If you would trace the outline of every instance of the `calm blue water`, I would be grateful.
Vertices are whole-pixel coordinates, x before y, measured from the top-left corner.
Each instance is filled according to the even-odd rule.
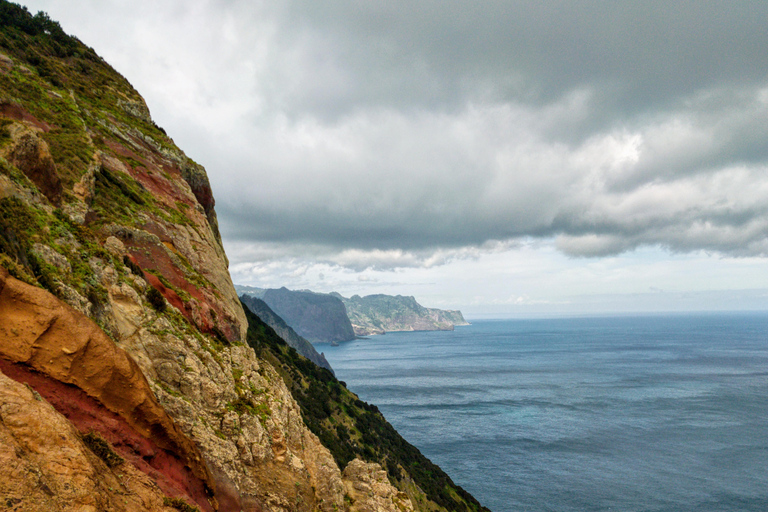
[[[768,511],[768,315],[711,315],[492,321],[480,321],[452,332],[393,333],[322,349],[339,377],[364,400],[377,405],[398,431],[492,511],[692,511]]]

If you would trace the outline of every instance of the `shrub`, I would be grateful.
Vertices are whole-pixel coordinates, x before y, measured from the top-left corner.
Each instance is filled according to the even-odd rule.
[[[124,265],[131,270],[133,274],[139,277],[143,277],[143,272],[140,266],[132,261],[127,255],[124,255],[123,260]]]
[[[190,505],[180,498],[174,498],[164,497],[163,505],[174,508],[182,512],[199,512],[198,508]]]
[[[154,309],[159,312],[163,312],[166,308],[166,304],[165,299],[160,291],[155,287],[150,285],[149,289],[147,290],[146,297],[149,302]]]
[[[107,442],[95,432],[91,431],[83,436],[82,440],[91,451],[106,463],[108,467],[112,468],[123,463],[124,459],[115,453]]]

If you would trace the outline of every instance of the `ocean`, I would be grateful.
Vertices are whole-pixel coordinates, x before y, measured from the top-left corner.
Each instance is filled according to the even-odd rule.
[[[365,401],[375,404],[399,432],[491,511],[752,512],[768,512],[768,314],[712,314],[659,316],[483,321],[448,332],[393,333],[322,348],[339,378]]]

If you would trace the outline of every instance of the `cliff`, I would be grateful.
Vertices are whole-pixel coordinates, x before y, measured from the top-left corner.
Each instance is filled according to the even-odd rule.
[[[332,376],[287,346],[271,328],[243,309],[232,283],[217,227],[215,204],[205,170],[185,155],[152,119],[141,95],[92,50],[68,35],[43,13],[33,16],[19,6],[0,0],[0,476],[0,503],[12,511],[65,510],[200,511],[480,510],[479,504],[400,437],[374,408],[363,403]]]
[[[379,294],[362,297],[355,295],[350,298],[345,298],[336,294],[344,304],[356,335],[360,336],[398,331],[441,330],[453,330],[455,325],[468,325],[460,311],[432,309],[423,307],[411,296],[394,296]]]
[[[355,335],[344,305],[341,300],[333,296],[305,291],[291,291],[284,287],[279,289],[268,289],[264,294],[262,300],[279,316],[300,335],[313,343],[333,343],[353,340]]]
[[[287,344],[295,349],[301,355],[312,361],[320,367],[333,371],[330,365],[322,353],[318,353],[311,343],[296,333],[283,319],[273,312],[269,306],[259,298],[243,294],[240,298],[245,307],[246,307],[274,330]]]

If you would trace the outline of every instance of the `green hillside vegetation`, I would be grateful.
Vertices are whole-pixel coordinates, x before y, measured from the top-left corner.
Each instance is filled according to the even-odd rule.
[[[429,460],[416,448],[403,439],[386,420],[375,405],[370,405],[362,401],[329,371],[319,367],[300,355],[277,335],[274,330],[245,308],[248,321],[248,344],[255,349],[258,356],[270,362],[277,368],[300,407],[305,422],[310,429],[332,453],[340,467],[345,467],[348,462],[357,457],[367,461],[379,463],[385,468],[391,480],[406,492],[411,491],[411,499],[418,501],[418,495],[414,496],[411,482],[419,487],[430,501],[448,510],[473,511],[487,511],[466,491],[452,482],[449,476]]]
[[[467,325],[460,311],[443,310],[423,307],[411,296],[395,296],[380,294],[370,295],[363,297],[357,295],[347,298],[334,294],[343,301],[349,318],[357,335],[378,334],[395,331],[428,330],[453,330],[454,325]]]
[[[13,3],[0,2],[0,51],[12,59],[14,64],[0,62],[0,109],[25,111],[46,126],[34,134],[47,144],[53,163],[49,183],[36,182],[0,156],[0,173],[26,190],[39,190],[55,208],[49,207],[41,196],[21,200],[12,196],[0,198],[0,263],[16,277],[33,284],[38,284],[61,298],[69,291],[62,284],[87,298],[95,307],[96,318],[107,290],[92,278],[92,261],[110,262],[123,272],[130,272],[131,261],[118,261],[102,247],[96,234],[101,228],[112,224],[141,227],[147,219],[162,224],[190,224],[183,210],[159,202],[128,172],[115,172],[93,162],[97,152],[136,172],[148,172],[142,162],[120,153],[116,141],[123,145],[142,144],[174,154],[187,165],[195,164],[175,148],[163,129],[152,122],[142,98],[126,79],[117,73],[90,48],[63,32],[59,24],[42,12],[33,16],[25,8]],[[73,185],[88,177],[88,172],[93,174],[93,193],[86,222],[72,222]],[[46,263],[34,250],[34,243],[44,244],[66,257],[70,265],[59,268]],[[199,288],[212,286],[181,254],[177,254],[186,280]],[[0,151],[10,143],[9,128],[15,123],[6,117],[0,117]],[[188,295],[167,284],[185,300]]]

